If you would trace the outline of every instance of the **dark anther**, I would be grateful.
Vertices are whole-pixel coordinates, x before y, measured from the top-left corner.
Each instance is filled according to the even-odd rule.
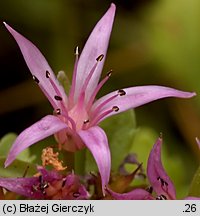
[[[160,177],[158,177],[157,180],[161,182],[161,186],[168,186],[168,183],[165,181]]]
[[[73,195],[74,198],[78,198],[80,195],[80,193],[78,192],[74,192]]]
[[[74,50],[74,54],[77,55],[79,55],[79,47],[77,45]]]
[[[167,200],[167,197],[164,195],[159,195],[161,196],[157,196],[156,199],[157,200]]]
[[[66,183],[66,179],[63,179],[62,186],[63,187],[64,187]]]
[[[38,191],[39,189],[38,185],[32,185],[32,190],[34,191]]]
[[[123,89],[119,89],[121,90],[118,90],[118,94],[121,96],[127,95],[126,94],[126,93]]]
[[[104,55],[102,54],[96,58],[96,61],[102,61],[102,60],[104,57]]]
[[[111,70],[107,72],[106,76],[109,77],[112,75],[113,70],[111,68]]]
[[[46,78],[50,78],[50,72],[48,71],[46,71]]]
[[[58,116],[59,115],[61,114],[61,109],[57,108],[55,112]]]
[[[48,182],[44,181],[44,182],[40,184],[41,191],[42,190],[43,190],[49,187],[49,186]]]
[[[89,119],[86,119],[86,121],[85,119],[83,123],[85,124],[89,123]]]
[[[39,84],[39,81],[37,77],[33,75],[32,77],[34,81],[38,84]]]
[[[116,112],[119,111],[119,107],[118,106],[114,106],[113,105],[112,110]]]
[[[54,96],[55,100],[60,101],[62,101],[62,97],[61,97],[57,95]]]
[[[150,186],[146,188],[146,191],[150,193],[151,195],[153,192],[153,188],[154,187]]]
[[[36,187],[43,193],[41,194],[46,195],[46,193],[45,189],[49,187],[49,185],[47,181],[44,181],[43,177],[41,174],[39,177],[39,185]]]
[[[44,190],[42,190],[42,194],[45,195],[46,195],[46,191]]]

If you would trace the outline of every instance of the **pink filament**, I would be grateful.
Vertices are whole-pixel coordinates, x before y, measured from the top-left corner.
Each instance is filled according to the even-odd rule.
[[[109,78],[109,76],[107,76],[102,80],[100,80],[102,81],[98,84],[93,93],[91,96],[91,97],[87,105],[87,109],[89,110],[91,108],[92,104],[94,101],[97,94],[102,87],[107,81]]]
[[[111,97],[104,101],[96,107],[96,108],[93,112],[93,116],[98,115],[98,113],[101,109],[103,107],[108,103],[114,99],[118,96],[120,95],[117,94],[112,96]]]
[[[111,110],[108,110],[99,115],[96,116],[92,121],[90,125],[90,127],[94,125],[97,125],[99,121],[112,112],[114,112],[113,109],[109,109]]]
[[[78,55],[76,55],[74,67],[73,71],[72,84],[70,89],[69,98],[69,106],[72,107],[74,103],[74,96],[76,84],[77,71],[78,61],[79,60]]]

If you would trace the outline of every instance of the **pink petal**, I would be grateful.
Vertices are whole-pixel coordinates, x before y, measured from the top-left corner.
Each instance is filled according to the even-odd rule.
[[[110,150],[108,145],[108,141],[105,133],[100,127],[96,126],[94,127],[92,127],[87,130],[82,130],[78,131],[78,133],[87,147],[91,152],[93,155],[96,162],[101,176],[102,184],[102,188],[104,192],[104,189],[105,185],[107,185],[109,181],[111,165],[111,161]]]
[[[20,195],[34,199],[43,199],[45,198],[44,195],[41,190],[34,190],[33,186],[35,185],[35,186],[40,184],[40,180],[39,175],[38,177],[20,178],[0,178],[0,186],[7,189],[8,190],[16,193]],[[58,172],[54,171],[49,171],[40,166],[37,167],[38,172],[42,175],[43,181],[47,181],[49,183],[54,182],[57,180],[63,179],[62,178],[62,177]]]
[[[102,70],[108,46],[110,36],[112,28],[115,12],[115,5],[111,4],[110,8],[108,10],[98,23],[96,25],[89,37],[82,52],[78,63],[75,87],[75,101],[77,101],[84,83],[91,70],[96,62],[96,58],[102,54],[104,55],[104,57],[102,61],[98,63],[98,66],[89,83],[86,90],[86,95],[87,99],[89,99],[98,83]]]
[[[176,193],[175,188],[173,183],[165,171],[162,164],[161,157],[161,150],[162,140],[160,137],[154,145],[152,149],[148,159],[147,170],[147,175],[150,183],[154,190],[158,196],[162,195],[166,196],[167,199],[176,199]]]
[[[121,194],[115,192],[110,189],[107,188],[106,190],[114,199],[119,200],[152,200],[154,199],[151,194],[147,191],[143,189],[135,189],[129,192]]]
[[[33,144],[57,132],[63,129],[67,128],[67,125],[58,118],[52,115],[48,115],[28,128],[23,131],[17,138],[11,148],[6,161],[5,163],[5,167],[7,167],[16,157],[19,153]]]
[[[54,108],[56,108],[60,106],[60,102],[56,100],[55,100],[54,96],[58,94],[56,92],[55,90],[52,86],[50,82],[46,77],[46,71],[48,71],[53,82],[59,91],[64,101],[68,100],[67,99],[66,95],[62,86],[57,81],[53,72],[45,58],[36,46],[31,42],[16,31],[7,24],[5,23],[4,22],[5,26],[12,35],[18,44],[25,60],[28,67],[33,76],[35,76],[39,81],[39,85],[41,88],[43,92],[47,97]]]
[[[30,178],[0,178],[0,186],[7,189],[8,190],[16,193],[20,195],[22,195],[26,197],[37,199],[42,199],[43,197],[43,195],[42,194],[38,192],[32,193],[32,186],[38,184],[38,177],[32,177]]]
[[[105,101],[114,96],[118,94],[118,91],[115,91],[104,96],[96,101],[92,107],[93,115],[96,118],[106,111],[111,110],[113,106],[117,106],[119,109],[118,113],[114,111],[105,116],[100,120],[102,120],[109,116],[125,111],[129,109],[134,108],[159,99],[169,97],[188,98],[192,97],[196,95],[196,93],[192,93],[188,92],[180,91],[172,88],[160,86],[155,86],[151,85],[149,86],[144,86],[132,87],[124,89],[123,89],[126,93],[125,95],[121,96],[120,95],[116,97],[112,100],[107,103],[97,112],[95,112],[95,109],[101,104]]]
[[[65,179],[65,185],[62,187],[67,187],[69,192],[69,194],[64,194],[65,199],[70,199],[85,200],[89,199],[89,195],[90,196],[85,187],[85,186],[80,183],[80,180],[78,176],[73,174],[69,174]],[[79,195],[76,198],[74,197],[72,191],[76,188],[78,189],[76,189]]]

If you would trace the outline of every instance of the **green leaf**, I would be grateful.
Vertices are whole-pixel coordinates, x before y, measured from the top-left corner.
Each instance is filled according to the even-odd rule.
[[[5,157],[7,157],[9,151],[17,136],[15,133],[9,133],[7,134],[1,138],[0,143],[0,156]],[[17,156],[17,158],[23,161],[32,162],[33,158],[34,157],[30,157],[30,151],[28,148],[26,149]]]
[[[18,159],[15,160],[9,167],[5,168],[4,167],[4,163],[6,159],[6,157],[2,157],[1,155],[0,160],[0,176],[3,177],[23,177],[25,173],[26,172],[26,177],[32,176],[37,173],[37,171],[36,166],[30,163],[25,162]],[[27,173],[26,171],[27,170]]]
[[[193,196],[200,197],[200,165],[196,172],[192,181],[189,192],[189,196]]]
[[[133,138],[136,131],[136,128],[135,115],[133,110],[128,110],[130,111],[127,111],[111,117],[110,118],[105,120],[101,123],[101,127],[103,128],[107,135],[110,147],[111,153],[112,165],[112,169],[113,171],[117,171],[119,166],[130,151],[133,142]],[[93,158],[89,151],[87,151],[86,158],[86,172],[95,171],[97,170],[97,168]]]

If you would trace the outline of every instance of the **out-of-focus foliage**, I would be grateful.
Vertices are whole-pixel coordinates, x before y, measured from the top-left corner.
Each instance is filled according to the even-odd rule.
[[[4,164],[6,157],[4,157],[0,156],[0,176],[3,177],[13,177],[13,178],[26,176],[27,177],[32,176],[37,173],[36,166],[36,165],[17,159],[7,168],[4,168]]]
[[[2,157],[6,157],[11,147],[17,136],[15,133],[9,133],[7,134],[3,137],[0,139],[0,156]],[[33,159],[34,158],[30,157],[30,149],[26,149],[21,153],[19,154],[17,158],[20,160],[25,161],[31,162]]]
[[[190,187],[189,196],[195,196],[199,197],[200,195],[200,167],[199,167],[196,172],[196,174],[195,174]]]

